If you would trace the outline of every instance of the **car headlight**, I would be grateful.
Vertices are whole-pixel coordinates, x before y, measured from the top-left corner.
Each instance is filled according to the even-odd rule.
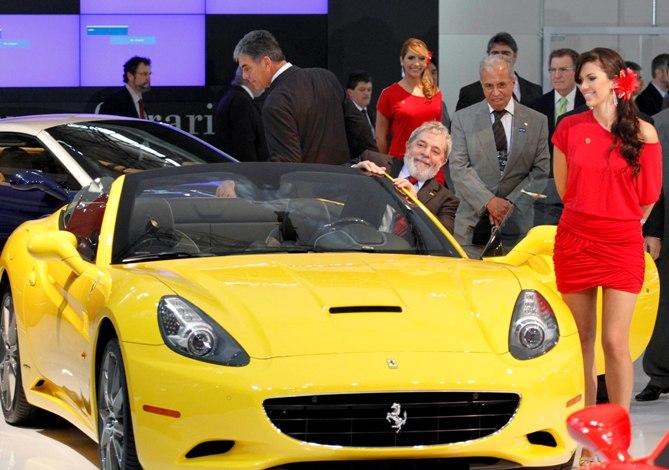
[[[158,307],[157,314],[160,332],[167,346],[176,352],[188,357],[204,361],[230,366],[243,366],[249,364],[249,356],[234,338],[211,318],[193,304],[178,296],[166,296],[161,298]]]
[[[509,331],[509,350],[514,358],[522,360],[531,359],[543,355],[555,346],[559,339],[559,327],[554,313],[550,305],[542,295],[534,290],[522,290],[515,303]]]

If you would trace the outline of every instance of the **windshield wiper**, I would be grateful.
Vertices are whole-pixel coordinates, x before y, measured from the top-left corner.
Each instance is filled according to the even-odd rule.
[[[149,253],[133,255],[133,256],[122,259],[123,264],[124,263],[143,261],[147,261],[164,260],[182,258],[189,258],[208,257],[217,256],[215,253],[203,252],[197,253],[181,251],[166,251],[168,252]]]

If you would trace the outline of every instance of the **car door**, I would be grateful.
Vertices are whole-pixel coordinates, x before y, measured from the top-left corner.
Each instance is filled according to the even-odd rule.
[[[84,421],[92,424],[92,389],[91,385],[93,348],[92,341],[93,330],[91,326],[96,324],[96,318],[105,303],[106,293],[101,271],[95,264],[97,241],[106,205],[108,187],[94,182],[82,190],[63,212],[61,218],[61,229],[69,231],[77,237],[79,252],[90,268],[78,275],[61,260],[37,262],[35,275],[37,290],[31,300],[34,304],[32,320],[39,318],[39,325],[34,325],[35,336],[49,341],[31,345],[33,350],[40,351],[38,370],[53,384],[59,388],[59,396],[71,405]]]
[[[77,181],[52,153],[35,137],[23,133],[0,133],[0,249],[4,244],[7,238],[14,229],[24,221],[37,218],[53,212],[63,205],[63,201],[39,189],[22,190],[9,184],[9,180],[20,171],[29,170],[38,171],[73,195],[81,187]]]

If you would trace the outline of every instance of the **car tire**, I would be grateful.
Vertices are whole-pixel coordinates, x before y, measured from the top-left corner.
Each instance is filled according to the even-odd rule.
[[[99,451],[100,461],[102,470],[123,469],[129,470],[136,469],[141,469],[137,456],[134,438],[124,365],[118,340],[112,337],[106,344],[102,358],[97,385],[98,423]]]
[[[22,384],[21,365],[16,320],[11,290],[8,286],[2,291],[0,309],[0,404],[6,422],[14,425],[26,424],[34,419],[38,409],[28,403]]]

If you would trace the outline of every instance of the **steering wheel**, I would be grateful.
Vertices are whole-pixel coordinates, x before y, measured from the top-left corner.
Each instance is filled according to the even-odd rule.
[[[346,217],[327,224],[320,228],[316,233],[313,238],[314,240],[328,232],[334,231],[345,225],[361,224],[376,230],[375,226],[366,220],[360,218],[354,217]]]
[[[129,253],[136,251],[148,250],[151,252],[166,251],[182,251],[196,254],[200,252],[199,246],[186,234],[178,230],[170,232],[145,232],[136,240],[132,243],[126,251]]]

